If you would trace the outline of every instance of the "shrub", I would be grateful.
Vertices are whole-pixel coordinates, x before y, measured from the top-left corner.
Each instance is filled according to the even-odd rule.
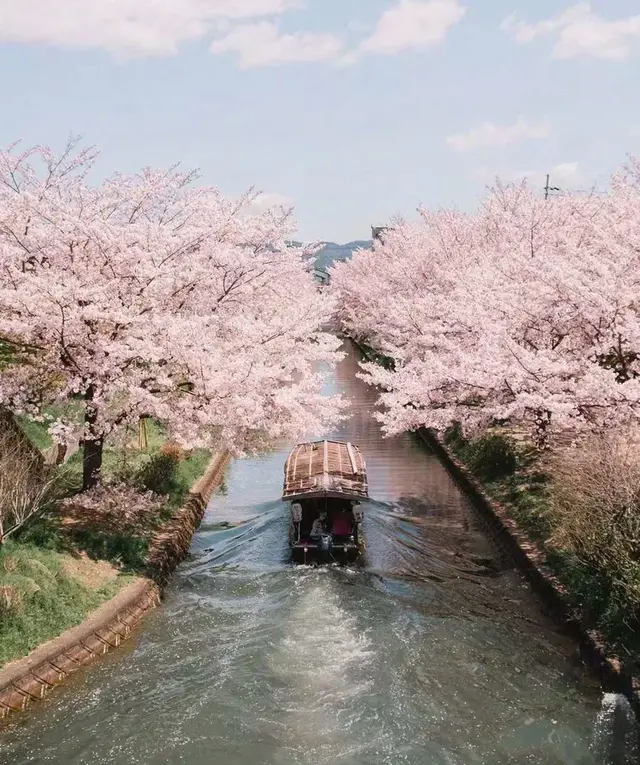
[[[93,559],[104,559],[123,566],[136,568],[142,565],[147,552],[149,542],[168,515],[166,498],[150,492],[142,493],[134,487],[122,484],[100,485],[89,491],[67,499],[61,503],[61,509],[65,516],[65,537],[72,542],[73,546],[85,550]]]
[[[464,436],[462,427],[460,422],[455,422],[446,429],[443,435],[444,444],[457,452],[468,443]]]
[[[161,495],[167,495],[171,493],[175,486],[176,480],[176,473],[179,462],[179,460],[175,453],[164,453],[162,452],[153,456],[139,471],[137,475],[137,482],[145,489]]]
[[[556,548],[570,551],[582,562],[605,574],[611,586],[611,598],[621,597],[631,603],[640,603],[640,450],[627,433],[614,436],[594,436],[586,441],[579,450],[567,450],[557,455],[550,463],[551,485],[550,515],[555,531],[550,541]]]
[[[174,458],[176,462],[182,461],[185,457],[185,452],[181,446],[171,441],[165,441],[161,448],[161,453],[170,457]]]
[[[10,428],[0,427],[0,545],[46,509],[56,493],[58,477],[55,470],[44,467],[35,451],[27,447]]]
[[[474,439],[464,446],[464,454],[463,458],[470,470],[477,476],[487,481],[494,481],[512,475],[517,467],[517,455],[514,446],[510,440],[499,434],[487,434]]]

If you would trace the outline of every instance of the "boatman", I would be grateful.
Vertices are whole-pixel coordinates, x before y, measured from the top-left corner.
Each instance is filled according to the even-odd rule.
[[[319,544],[323,534],[325,533],[326,518],[327,516],[326,512],[321,511],[318,516],[314,521],[311,530],[310,534],[310,538],[314,541]]]

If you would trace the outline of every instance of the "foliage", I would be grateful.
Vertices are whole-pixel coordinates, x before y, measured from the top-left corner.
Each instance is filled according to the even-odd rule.
[[[557,455],[551,463],[552,491],[550,514],[555,531],[550,541],[557,548],[569,551],[585,565],[606,573],[610,587],[611,599],[628,604],[640,604],[640,450],[637,442],[629,433],[591,437],[579,450],[569,450]]]
[[[493,481],[513,474],[517,466],[517,457],[513,444],[501,434],[491,433],[483,435],[468,442],[464,449],[465,461],[472,472],[478,477],[487,481]]]
[[[484,481],[492,482],[512,476],[519,467],[518,453],[512,440],[503,433],[495,432],[488,432],[471,439],[465,438],[460,422],[455,422],[443,433],[443,441],[466,465],[472,473]]]
[[[34,450],[27,447],[14,431],[0,425],[0,547],[12,535],[16,533],[27,523],[44,512],[56,495],[58,484],[56,472],[45,467]]]
[[[103,528],[134,523],[139,525],[152,524],[154,519],[162,510],[165,503],[162,497],[150,491],[140,492],[134,487],[126,484],[112,483],[99,486],[75,496],[65,499],[61,504],[61,512],[72,514],[79,508],[100,523]]]
[[[61,504],[60,512],[65,520],[65,536],[77,548],[86,551],[92,558],[106,560],[128,569],[142,569],[150,542],[163,522],[170,518],[171,508],[165,498],[150,491],[141,492],[134,486],[115,482],[104,484],[66,499]]]
[[[177,467],[179,462],[175,455],[170,453],[160,453],[155,455],[142,467],[137,476],[137,480],[145,490],[151,491],[157,494],[166,495],[170,493],[175,485],[175,476]]]
[[[257,432],[271,440],[322,431],[339,413],[339,397],[322,397],[323,375],[316,371],[317,362],[336,362],[339,341],[321,329],[332,313],[332,302],[319,293],[305,258],[309,250],[285,245],[295,228],[289,212],[278,207],[256,212],[253,192],[236,201],[224,198],[215,188],[197,188],[195,173],[145,168],[134,176],[116,175],[96,186],[87,181],[96,156],[93,149],[78,150],[73,142],[60,157],[40,146],[20,153],[14,146],[0,154],[0,341],[37,349],[27,363],[6,366],[0,384],[0,400],[14,412],[40,417],[46,408],[76,400],[84,412],[84,488],[98,480],[103,442],[117,437],[122,427],[136,427],[140,417],[152,416],[166,423],[172,438],[189,448],[210,446],[215,440],[240,453]],[[54,438],[65,441],[72,427],[63,417],[50,426]]]
[[[458,453],[462,447],[468,443],[464,436],[463,429],[461,423],[455,420],[443,433],[443,440],[446,446],[451,447],[454,452]]]
[[[634,160],[614,176],[607,196],[566,194],[546,201],[525,185],[495,186],[474,214],[421,210],[418,222],[395,221],[382,240],[331,268],[331,290],[338,302],[343,331],[395,360],[395,369],[364,363],[362,377],[381,388],[380,399],[385,409],[378,415],[388,435],[425,426],[442,431],[458,419],[467,431],[482,431],[495,420],[522,423],[541,447],[558,431],[585,432],[635,421],[640,415],[640,303],[637,296],[640,277],[640,161]]]

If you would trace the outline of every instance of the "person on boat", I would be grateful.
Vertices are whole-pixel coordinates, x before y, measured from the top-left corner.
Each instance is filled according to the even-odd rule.
[[[327,514],[323,510],[314,521],[311,528],[310,537],[313,542],[319,543],[322,537],[325,532],[326,520]]]
[[[349,537],[352,532],[352,528],[351,515],[350,511],[346,509],[343,509],[335,515],[332,530],[332,535],[335,537]]]

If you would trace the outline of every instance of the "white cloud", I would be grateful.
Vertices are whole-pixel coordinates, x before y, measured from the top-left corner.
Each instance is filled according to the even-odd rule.
[[[421,49],[443,41],[450,29],[464,18],[467,9],[457,0],[401,0],[397,4],[382,14],[372,35],[361,43],[357,52],[392,55],[408,49]]]
[[[392,55],[406,49],[424,48],[442,41],[451,27],[460,21],[466,12],[460,0],[399,0],[380,17],[373,33],[351,52],[340,60],[343,44],[337,35],[297,32],[289,34],[281,33],[272,19],[305,4],[305,0],[0,0],[0,42],[43,44],[76,49],[101,48],[119,57],[148,57],[174,55],[182,44],[211,39],[211,51],[216,54],[231,52],[239,54],[241,67],[267,66],[285,62],[334,60],[339,63],[353,63],[364,53]],[[345,32],[366,34],[367,27],[355,19],[347,25]]]
[[[510,174],[507,179],[513,181],[519,181],[525,178],[532,184],[537,185],[544,185],[546,182],[546,177],[549,173],[549,182],[551,187],[558,187],[564,190],[568,190],[573,186],[580,183],[582,179],[581,171],[578,162],[564,162],[556,165],[545,171],[535,170],[514,172]]]
[[[264,18],[281,14],[291,8],[298,7],[301,0],[0,0],[0,41],[47,44],[76,48],[102,48],[119,55],[134,56],[158,56],[174,54],[181,43],[202,39],[224,22]]]
[[[234,52],[240,55],[239,67],[244,68],[273,65],[293,62],[314,61],[323,61],[335,59],[341,51],[342,42],[332,34],[313,34],[307,33],[281,34],[275,24],[266,21],[255,24],[247,24],[236,27],[224,37],[214,41],[211,46],[211,51],[215,54]]]
[[[274,192],[259,192],[249,206],[252,213],[258,214],[267,210],[273,207],[282,207],[286,209],[293,207],[294,201],[291,197]]]
[[[566,59],[582,56],[590,56],[605,59],[624,59],[632,53],[634,43],[640,40],[640,15],[611,21],[600,17],[592,11],[590,2],[573,5],[557,17],[531,24],[518,20],[516,14],[512,14],[502,22],[501,29],[512,36],[517,43],[526,44],[540,37],[556,36],[552,57],[559,59]]]
[[[455,150],[461,152],[482,148],[500,147],[528,140],[541,139],[547,138],[550,134],[550,126],[548,122],[530,123],[521,115],[514,124],[501,126],[487,121],[478,127],[472,129],[466,133],[448,136],[445,142]]]

